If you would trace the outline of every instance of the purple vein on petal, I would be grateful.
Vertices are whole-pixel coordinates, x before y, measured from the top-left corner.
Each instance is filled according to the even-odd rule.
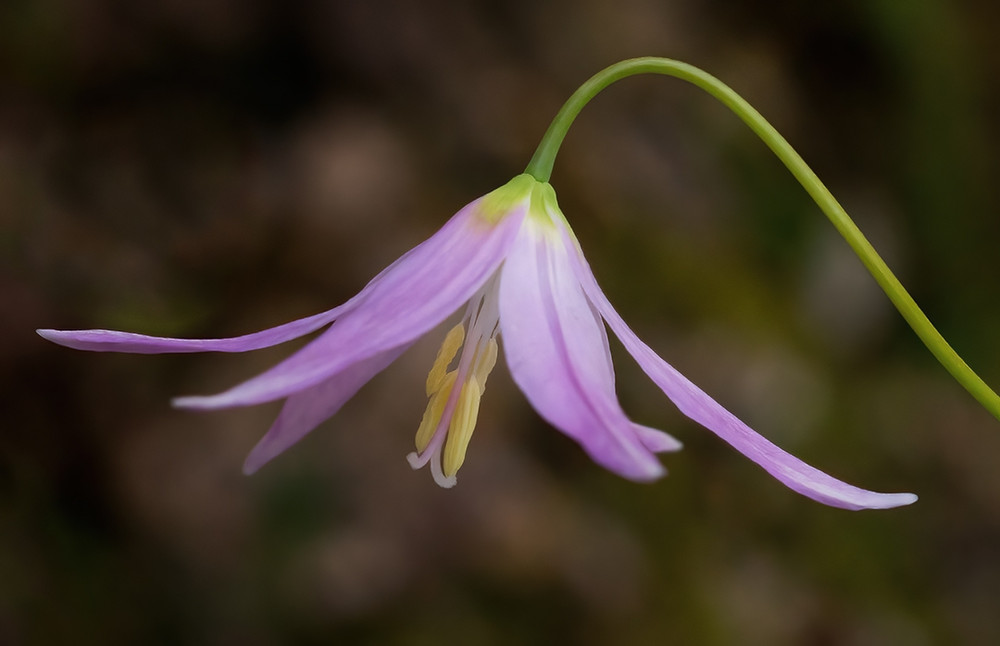
[[[575,240],[568,231],[562,230],[568,245],[572,245],[575,253],[571,253],[576,273],[588,296],[616,335],[643,370],[677,406],[681,412],[717,435],[791,489],[824,504],[845,509],[882,509],[911,504],[918,498],[912,493],[880,493],[859,488],[836,479],[794,457],[754,431],[673,368],[636,336],[614,309],[600,288]]]
[[[502,262],[523,217],[523,210],[509,213],[496,224],[488,224],[477,213],[478,200],[463,209],[429,239],[398,260],[369,285],[366,296],[349,312],[340,317],[322,334],[291,356],[267,371],[220,394],[203,397],[184,397],[174,401],[179,408],[213,409],[257,404],[282,398],[309,387],[350,366],[379,353],[408,344],[438,324],[469,299]]]

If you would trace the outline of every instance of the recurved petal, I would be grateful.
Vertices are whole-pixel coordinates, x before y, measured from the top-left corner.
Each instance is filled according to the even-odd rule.
[[[286,400],[280,413],[270,429],[250,452],[243,466],[244,473],[249,475],[257,471],[260,467],[297,442],[321,423],[331,417],[373,377],[384,369],[403,353],[410,346],[402,346],[376,355],[353,365],[317,384],[291,396]]]
[[[472,296],[503,261],[523,217],[523,207],[518,207],[495,223],[488,222],[477,210],[481,198],[461,210],[430,238],[403,256],[370,283],[354,308],[337,319],[328,330],[290,357],[267,371],[218,395],[203,397],[184,397],[175,401],[175,405],[187,408],[210,409],[257,404],[282,398],[310,387],[356,363],[385,351],[408,344],[438,324]]]
[[[316,331],[350,311],[363,301],[385,273],[392,269],[390,265],[369,282],[361,291],[345,303],[326,311],[264,330],[236,337],[212,339],[196,339],[159,337],[127,332],[100,329],[86,330],[65,330],[43,329],[35,330],[39,335],[50,341],[73,349],[143,354],[210,352],[242,352],[271,347]],[[404,255],[397,263],[408,257]]]
[[[666,472],[651,451],[666,449],[665,434],[653,437],[646,428],[632,423],[620,408],[614,389],[614,379],[604,326],[588,302],[568,263],[567,251],[554,233],[529,219],[525,223],[502,270],[499,295],[501,330],[506,358],[513,378],[537,412],[551,424],[578,442],[595,461],[616,473],[635,480],[652,480]],[[655,448],[646,445],[646,437]]]
[[[328,324],[352,308],[364,291],[353,299],[331,310],[261,331],[236,337],[213,339],[194,339],[159,337],[127,332],[100,329],[88,330],[64,330],[40,329],[36,332],[45,339],[64,346],[81,350],[146,354],[208,352],[241,352],[268,347],[309,334]]]
[[[647,374],[677,406],[682,413],[710,430],[794,491],[827,505],[846,509],[889,508],[910,504],[918,498],[911,493],[879,493],[859,488],[836,479],[794,457],[754,431],[673,368],[637,337],[611,305],[597,283],[586,261],[568,232],[562,230],[568,245],[573,244],[572,259],[575,273],[589,298],[627,350]]]

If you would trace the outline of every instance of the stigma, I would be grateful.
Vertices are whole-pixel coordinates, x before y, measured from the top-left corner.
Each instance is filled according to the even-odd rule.
[[[429,462],[435,482],[446,489],[455,485],[457,472],[464,462],[469,444],[477,423],[480,403],[489,376],[497,362],[498,352],[499,311],[497,297],[497,277],[493,276],[469,302],[462,321],[448,331],[427,377],[425,388],[428,402],[415,437],[416,452],[409,455],[408,460],[413,468],[420,468]]]

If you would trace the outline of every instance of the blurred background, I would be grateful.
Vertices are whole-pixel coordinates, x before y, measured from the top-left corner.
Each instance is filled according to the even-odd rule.
[[[77,352],[45,343],[34,328],[118,328],[159,335],[225,337],[271,326],[339,304],[464,204],[521,172],[550,119],[575,87],[606,64],[637,55],[665,55],[703,66],[747,97],[813,165],[957,350],[994,387],[1000,386],[1000,201],[996,189],[1000,135],[1000,6],[981,0],[861,0],[809,3],[732,0],[278,2],[263,0],[4,0],[0,16],[0,644],[906,644],[1000,644],[1000,425],[951,379],[914,337],[816,206],[750,131],[703,92],[670,78],[634,78],[613,87],[585,110],[563,146],[551,180],[607,294],[640,335],[684,373],[770,439],[822,469],[868,489],[917,492],[919,503],[894,511],[853,513],[827,508],[789,491],[730,448],[680,415],[616,345],[619,395],[633,419],[676,434],[686,449],[663,459],[671,475],[650,486],[625,481],[594,465],[574,443],[542,423],[498,365],[458,487],[446,492],[404,462],[425,404],[422,384],[444,329],[416,346],[317,431],[250,479],[241,475],[242,459],[276,416],[277,405],[206,414],[171,410],[171,396],[219,392],[274,364],[302,342],[244,355],[133,356]]]

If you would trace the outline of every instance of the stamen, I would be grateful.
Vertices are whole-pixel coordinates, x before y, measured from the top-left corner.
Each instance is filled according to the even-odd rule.
[[[437,354],[426,381],[426,394],[429,398],[436,392],[440,390],[445,378],[445,372],[461,347],[465,337],[464,323],[459,323],[448,332]]]
[[[477,421],[482,389],[475,376],[471,376],[469,380],[463,385],[455,411],[452,417],[442,458],[442,467],[444,475],[449,478],[454,475],[464,462],[468,445]]]
[[[426,448],[438,427],[447,404],[457,376],[457,371],[451,371],[443,375],[436,390],[432,393],[415,437],[415,444],[417,451],[422,453]]]
[[[442,487],[452,487],[456,481],[455,475],[464,462],[469,444],[477,422],[481,397],[488,377],[497,363],[499,315],[496,293],[497,279],[495,274],[469,302],[462,322],[449,331],[436,357],[426,382],[426,390],[429,400],[415,438],[416,452],[408,455],[407,459],[414,469],[429,464],[435,481]],[[454,369],[448,370],[455,361]]]
[[[479,385],[480,394],[484,392],[487,379],[496,364],[498,355],[498,345],[495,338],[490,338],[484,351],[478,360],[474,370],[475,378]]]

